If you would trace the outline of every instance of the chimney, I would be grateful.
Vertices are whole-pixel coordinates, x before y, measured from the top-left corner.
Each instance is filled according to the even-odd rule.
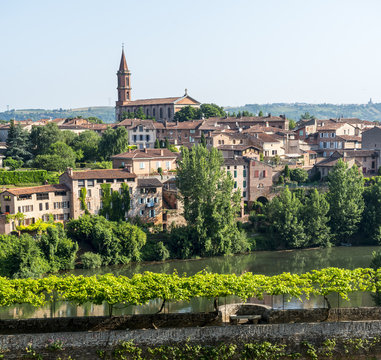
[[[66,172],[71,178],[73,175],[73,168],[68,167],[66,170]]]
[[[144,148],[144,152],[147,153],[148,153],[148,149],[146,148]]]
[[[164,156],[164,152],[162,148],[160,151],[160,156]]]

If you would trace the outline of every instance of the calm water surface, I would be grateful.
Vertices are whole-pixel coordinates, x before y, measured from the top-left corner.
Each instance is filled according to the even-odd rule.
[[[222,273],[232,273],[241,274],[245,272],[251,272],[259,274],[272,275],[284,272],[301,273],[316,269],[328,267],[338,267],[351,269],[359,267],[368,267],[371,260],[372,251],[381,249],[381,247],[338,247],[334,248],[284,251],[273,251],[255,252],[251,254],[193,260],[171,261],[156,263],[147,263],[131,264],[123,266],[106,267],[94,270],[74,270],[70,272],[76,275],[89,275],[110,273],[128,276],[146,271],[165,273],[171,273],[176,270],[180,274],[184,273],[191,275],[205,269],[211,272]],[[107,306],[98,306],[89,304],[79,307],[63,302],[53,305],[47,305],[42,308],[34,308],[26,305],[18,307],[0,308],[0,318],[17,318],[40,317],[101,315],[107,314]],[[275,308],[318,307],[324,307],[323,298],[314,298],[302,303],[294,299],[290,301],[280,296],[272,297],[266,297],[265,303]],[[209,311],[213,309],[212,302],[207,299],[199,299],[184,303],[170,303],[164,311],[174,312]],[[331,306],[372,306],[373,302],[370,294],[356,293],[351,296],[350,302],[343,301],[334,296],[330,297]],[[160,308],[161,300],[155,300],[144,306],[115,309],[114,314],[149,313],[155,312]],[[220,299],[220,304],[235,302],[240,300],[237,298]]]

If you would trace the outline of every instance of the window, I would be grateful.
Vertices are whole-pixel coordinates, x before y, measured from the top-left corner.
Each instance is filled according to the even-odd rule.
[[[237,170],[234,170],[234,178],[237,178]]]
[[[45,200],[49,199],[49,193],[38,193],[36,194],[37,200]]]
[[[168,161],[166,161],[166,169],[169,170],[171,166],[170,167],[170,162]]]
[[[67,195],[66,191],[56,191],[55,194],[55,196],[66,196]]]
[[[139,132],[143,132],[144,130],[143,131],[143,126],[139,126]]]
[[[137,135],[133,135],[133,142],[136,142],[137,140]]]
[[[47,203],[49,202],[45,203],[45,210],[49,210],[49,203]]]
[[[142,141],[143,141],[144,137],[143,135],[139,135],[139,140]]]
[[[81,190],[78,190],[78,197],[81,198]]]
[[[244,179],[243,184],[243,188],[246,188],[247,187],[246,182]]]
[[[233,144],[236,144],[236,140],[233,140]]]
[[[246,197],[246,191],[243,192],[243,197]]]
[[[97,179],[97,183],[103,183],[103,179]]]
[[[10,201],[11,200],[11,196],[9,195],[4,195],[3,197],[4,201]]]
[[[172,117],[171,116],[171,110],[169,107],[167,112],[168,114],[168,118]]]
[[[32,196],[30,195],[19,195],[17,198],[17,200],[27,200],[32,198]]]
[[[142,217],[144,214],[144,210],[140,210],[140,212],[139,212]]]
[[[162,162],[158,161],[156,163],[156,168],[160,168],[161,167],[161,163]]]
[[[299,130],[299,136],[303,136],[303,130]]]
[[[42,211],[43,209],[43,203],[39,203],[39,211]]]
[[[156,197],[152,200],[154,200],[154,203],[158,203],[158,198]]]
[[[244,169],[243,172],[243,177],[244,177],[248,176],[246,174],[246,169]]]
[[[277,150],[272,150],[272,155],[277,155]]]
[[[235,180],[234,184],[234,188],[237,188],[237,182]]]
[[[117,183],[123,183],[124,181],[124,179],[116,179]]]
[[[163,117],[163,110],[161,107],[159,110],[160,115],[159,118],[162,119]]]
[[[259,172],[260,171],[256,170],[254,172],[254,177],[257,178],[259,177]]]
[[[146,135],[146,141],[149,142],[150,140],[150,135]]]
[[[87,206],[88,210],[91,210],[91,203],[89,202],[88,201]]]
[[[146,201],[145,200],[144,198],[140,198],[139,201],[140,204],[142,204]],[[143,190],[143,189],[142,188],[142,190]]]
[[[78,187],[84,187],[85,185],[85,180],[78,180]]]
[[[33,210],[33,205],[25,205],[27,206],[22,206],[21,208],[21,212],[23,213],[28,212],[32,212]],[[20,207],[19,208],[20,210]]]
[[[156,114],[156,110],[157,109],[153,108],[153,115],[155,118]]]
[[[152,209],[150,211],[150,217],[155,217],[155,211],[156,210]]]
[[[91,197],[92,195],[91,189],[88,189],[87,192],[87,197]]]
[[[140,162],[140,169],[144,169],[145,167],[145,163],[144,162]]]
[[[190,134],[194,134],[195,132],[195,130],[190,130]]]
[[[267,170],[264,170],[263,173],[263,177],[266,178],[267,176]]]
[[[87,186],[89,187],[93,187],[94,185],[94,180],[93,179],[91,180],[87,180]]]
[[[106,183],[114,183],[114,179],[106,179]]]

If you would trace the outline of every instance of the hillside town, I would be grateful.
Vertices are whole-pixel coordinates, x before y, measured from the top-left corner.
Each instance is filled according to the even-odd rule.
[[[132,202],[126,218],[140,218],[144,222],[162,226],[164,230],[171,224],[183,224],[182,205],[177,199],[176,178],[177,161],[181,156],[181,147],[191,148],[204,142],[208,149],[215,148],[222,152],[225,171],[231,175],[234,181],[234,188],[241,192],[241,208],[239,217],[243,219],[248,216],[254,204],[258,201],[265,203],[273,197],[285,167],[304,170],[310,179],[324,180],[340,159],[351,167],[355,164],[366,178],[378,174],[381,158],[381,128],[370,121],[353,118],[319,119],[312,118],[301,120],[290,130],[290,122],[285,115],[235,116],[212,117],[186,121],[175,121],[175,114],[185,109],[199,109],[201,103],[189,96],[186,90],[183,96],[140,100],[132,100],[131,76],[123,49],[118,73],[118,100],[116,104],[116,124],[95,123],[83,118],[63,119],[42,119],[38,121],[14,121],[15,125],[30,133],[34,127],[43,127],[53,123],[62,131],[68,131],[78,135],[89,130],[101,137],[107,129],[124,128],[128,134],[129,151],[111,156],[112,169],[91,170],[67,168],[59,177],[58,184],[4,188],[0,195],[1,216],[0,221],[0,230],[4,235],[16,230],[17,219],[9,220],[9,215],[23,214],[23,224],[28,225],[35,223],[38,219],[47,220],[51,214],[54,220],[65,223],[70,219],[77,219],[87,211],[91,214],[98,214],[102,208],[102,193],[101,184],[110,184],[113,191],[120,191],[122,183],[128,184]],[[0,149],[5,155],[11,124],[0,124]],[[81,204],[81,188],[86,188],[86,210]],[[137,114],[140,110],[144,119],[125,116]]]

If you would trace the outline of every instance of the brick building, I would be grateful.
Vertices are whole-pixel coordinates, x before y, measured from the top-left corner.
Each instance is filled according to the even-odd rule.
[[[116,119],[120,122],[123,118],[123,114],[128,112],[132,113],[137,111],[142,107],[144,114],[148,117],[153,117],[159,121],[173,121],[175,113],[186,106],[190,106],[198,108],[200,107],[200,103],[188,95],[187,90],[183,96],[177,97],[132,100],[131,73],[128,68],[124,52],[124,50],[122,50],[121,60],[119,69],[117,73],[118,83],[118,100],[116,103]]]

